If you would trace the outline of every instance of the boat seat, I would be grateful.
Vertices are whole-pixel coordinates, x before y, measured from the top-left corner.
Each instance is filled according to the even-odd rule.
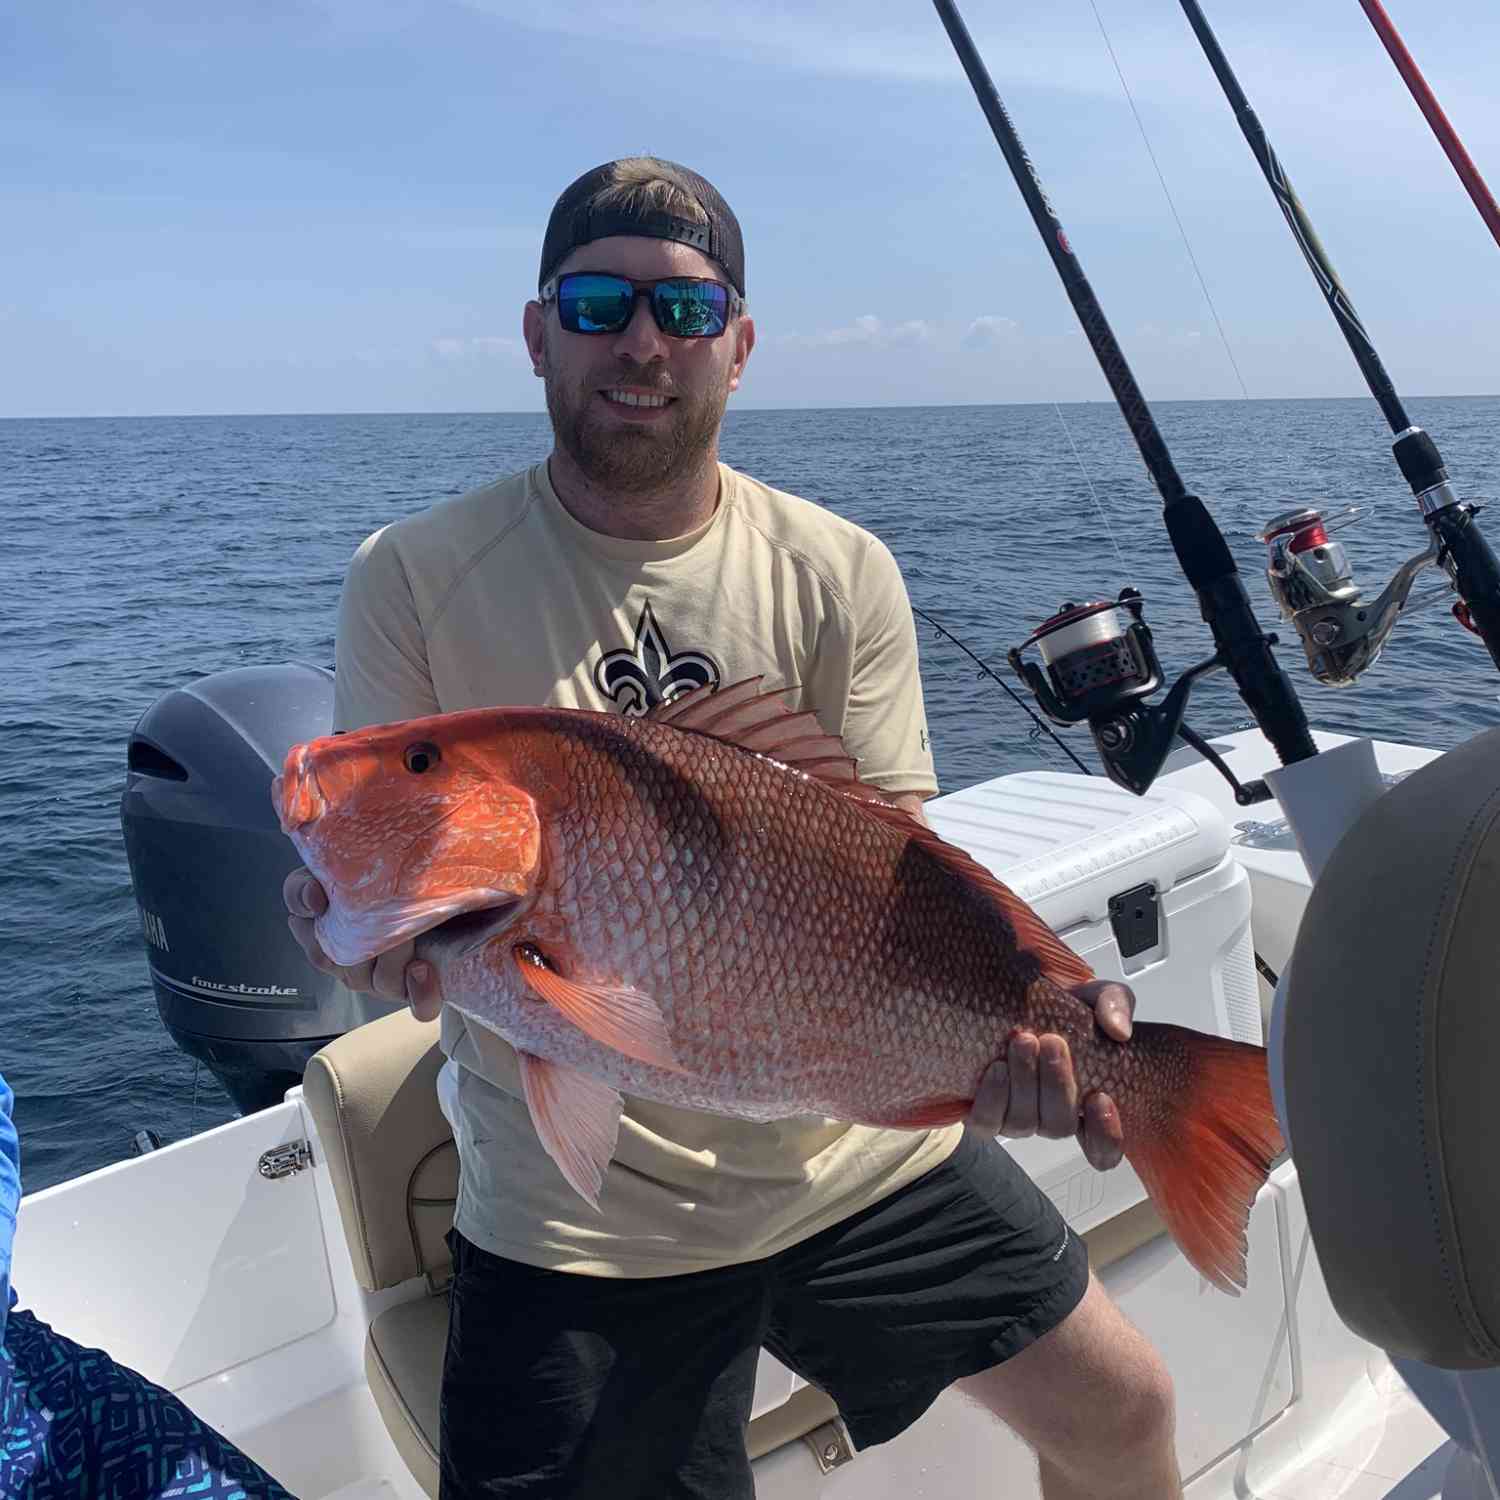
[[[372,1320],[367,1337],[365,1363],[368,1382],[387,1429],[410,1470],[430,1495],[438,1494],[439,1417],[441,1376],[448,1325],[448,1299],[446,1293],[398,1303]]]
[[[1287,1122],[1314,1242],[1334,1306],[1354,1332],[1394,1354],[1452,1371],[1500,1366],[1500,1199],[1491,1106],[1500,1056],[1500,730],[1490,730],[1423,767],[1386,792],[1345,834],[1314,885],[1286,974],[1284,1060]]]
[[[438,1395],[448,1314],[446,1290],[453,1271],[445,1236],[452,1223],[458,1180],[457,1148],[437,1100],[436,1078],[443,1059],[437,1045],[437,1023],[419,1023],[405,1008],[344,1034],[314,1055],[303,1074],[304,1098],[314,1118],[330,1174],[356,1279],[367,1292],[376,1292],[421,1278],[427,1294],[390,1306],[372,1318],[366,1337],[365,1366],[370,1389],[392,1440],[415,1478],[434,1497],[438,1492]]]

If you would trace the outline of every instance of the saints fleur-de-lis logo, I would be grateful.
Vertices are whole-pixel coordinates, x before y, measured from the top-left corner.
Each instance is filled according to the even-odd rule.
[[[658,703],[668,702],[697,687],[721,685],[721,669],[709,655],[696,651],[672,652],[655,616],[650,601],[646,602],[637,622],[633,647],[607,652],[597,663],[594,674],[596,686],[627,717],[641,717]]]

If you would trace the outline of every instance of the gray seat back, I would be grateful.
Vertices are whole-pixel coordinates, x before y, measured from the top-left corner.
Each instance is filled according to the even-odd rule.
[[[1288,1123],[1313,1237],[1334,1305],[1353,1330],[1386,1350],[1450,1369],[1500,1365],[1500,1134],[1491,1137],[1500,1085],[1500,730],[1486,732],[1413,774],[1382,796],[1341,840],[1311,893],[1286,978],[1285,1076]]]

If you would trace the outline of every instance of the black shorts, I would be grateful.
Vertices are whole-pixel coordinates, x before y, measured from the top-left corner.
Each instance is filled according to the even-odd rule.
[[[1054,1207],[999,1146],[966,1137],[947,1161],[883,1201],[774,1256],[722,1269],[660,1278],[610,1278],[538,1269],[488,1254],[452,1232],[455,1271],[442,1393],[441,1500],[522,1496],[555,1500],[747,1500],[755,1493],[744,1441],[761,1347],[834,1399],[857,1449],[891,1439],[916,1420],[951,1382],[1000,1364],[1058,1325],[1081,1300],[1089,1278],[1085,1248]]]

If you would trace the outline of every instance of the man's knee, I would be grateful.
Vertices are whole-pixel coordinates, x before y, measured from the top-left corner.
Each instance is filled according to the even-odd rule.
[[[1175,1426],[1175,1393],[1171,1375],[1160,1355],[1141,1337],[1135,1347],[1117,1351],[1119,1358],[1098,1403],[1101,1446],[1120,1454],[1141,1450],[1154,1451],[1172,1438]]]
[[[986,1406],[1045,1456],[1069,1468],[1090,1465],[1096,1456],[1118,1462],[1137,1454],[1160,1453],[1170,1448],[1175,1422],[1175,1396],[1170,1372],[1157,1352],[1092,1280],[1084,1299],[1061,1324],[1011,1360],[960,1383],[966,1393]]]

